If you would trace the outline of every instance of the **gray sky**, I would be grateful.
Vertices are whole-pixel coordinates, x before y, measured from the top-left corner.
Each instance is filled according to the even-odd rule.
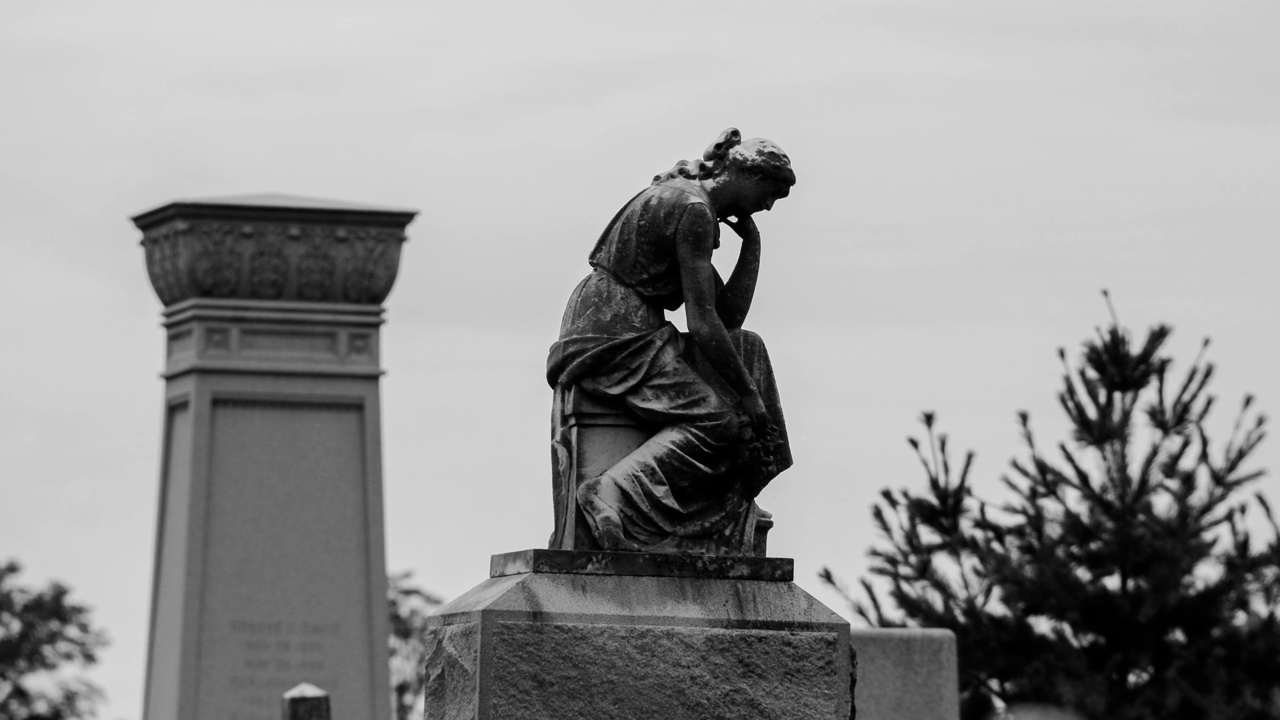
[[[843,613],[814,575],[826,563],[850,581],[864,570],[871,502],[884,485],[921,487],[924,479],[904,441],[922,409],[936,409],[957,446],[977,448],[979,487],[991,490],[1017,446],[1015,411],[1028,408],[1041,438],[1061,438],[1056,347],[1074,348],[1108,317],[1097,291],[1107,286],[1130,327],[1172,322],[1174,354],[1188,360],[1205,334],[1214,337],[1220,429],[1246,390],[1274,414],[1280,403],[1276,273],[1280,265],[1280,55],[1274,44],[1280,9],[1274,2],[849,2],[449,3],[227,2],[208,4],[8,1],[0,27],[0,219],[4,391],[0,426],[0,557],[20,557],[31,580],[65,579],[115,639],[95,676],[111,694],[105,718],[139,719],[157,491],[163,337],[130,215],[176,198],[272,191],[419,208],[384,327],[384,440],[389,568],[414,570],[423,585],[451,597],[484,579],[489,554],[544,545],[551,526],[545,353],[596,236],[620,205],[678,159],[695,157],[728,125],[776,141],[791,155],[800,183],[760,222],[765,265],[749,327],[765,336],[777,369],[797,463],[761,496],[777,519],[770,550],[796,559],[798,583]],[[1280,469],[1280,444],[1271,440],[1258,455],[1259,465]],[[736,247],[728,241],[716,263],[729,267]]]

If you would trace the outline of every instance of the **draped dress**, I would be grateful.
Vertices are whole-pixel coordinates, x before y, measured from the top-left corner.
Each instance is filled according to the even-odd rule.
[[[620,519],[629,550],[730,555],[750,555],[758,510],[753,498],[775,476],[792,464],[776,383],[764,344],[757,334],[742,330],[730,331],[731,340],[761,396],[772,424],[769,442],[744,438],[745,418],[737,409],[739,398],[688,337],[667,320],[664,312],[676,310],[685,302],[677,249],[680,223],[689,212],[709,213],[716,234],[712,245],[719,246],[719,228],[707,194],[698,183],[683,177],[664,177],[634,197],[611,220],[588,257],[593,271],[574,289],[563,316],[559,338],[548,354],[547,380],[554,389],[575,386],[590,394],[619,401],[655,432],[646,442],[598,478],[590,478],[577,489],[578,498],[589,492]],[[552,417],[553,457],[561,458],[554,470],[564,475],[569,451],[565,409],[558,402]],[[584,501],[581,505],[594,532],[597,520]],[[717,294],[724,287],[718,273],[715,278]]]

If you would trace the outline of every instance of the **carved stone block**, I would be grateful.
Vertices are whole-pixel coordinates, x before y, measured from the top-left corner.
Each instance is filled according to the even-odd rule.
[[[493,630],[491,689],[488,699],[492,718],[608,718],[646,720],[657,718],[835,718],[841,705],[842,675],[848,672],[838,662],[839,635],[834,632],[812,632],[645,625],[518,623],[499,623]]]
[[[132,218],[142,232],[148,273],[158,297],[167,306],[195,297],[363,304],[379,304],[386,298],[396,278],[405,226],[413,219],[413,211],[282,196],[248,196],[174,202]]]
[[[479,623],[471,622],[443,627],[428,633],[425,639],[425,666],[426,690],[425,705],[431,718],[467,719],[476,717],[477,691],[479,680],[479,646],[480,638]]]
[[[851,658],[848,623],[795,585],[784,581],[598,574],[600,565],[578,575],[560,568],[492,578],[441,609],[429,622],[426,718],[526,719],[601,718],[621,719],[790,718],[847,720],[851,710]],[[632,572],[618,564],[616,572]]]

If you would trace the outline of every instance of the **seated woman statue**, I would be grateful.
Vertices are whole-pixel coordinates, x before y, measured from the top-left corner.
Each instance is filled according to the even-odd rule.
[[[548,361],[548,380],[554,389],[571,387],[622,403],[656,434],[605,472],[577,487],[576,500],[595,540],[605,550],[751,555],[758,509],[753,499],[773,477],[792,464],[784,423],[769,359],[759,336],[741,329],[752,302],[759,266],[762,239],[751,216],[787,196],[796,179],[787,156],[774,142],[756,138],[743,140],[737,128],[726,129],[698,161],[682,161],[629,201],[609,223],[589,256],[592,271],[572,293]],[[741,251],[729,280],[724,283],[711,263],[722,221],[741,238]],[[688,331],[684,336],[664,316],[684,304]],[[564,408],[553,414],[553,442],[564,442]]]

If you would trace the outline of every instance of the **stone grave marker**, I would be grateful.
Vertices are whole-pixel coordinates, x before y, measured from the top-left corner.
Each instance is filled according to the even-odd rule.
[[[144,711],[144,720],[276,720],[282,694],[302,681],[321,685],[331,694],[334,715],[346,719],[389,718],[386,587],[381,471],[379,335],[385,299],[396,277],[405,228],[414,211],[284,196],[248,196],[174,202],[136,216],[151,283],[165,307],[166,353],[160,500]]]

